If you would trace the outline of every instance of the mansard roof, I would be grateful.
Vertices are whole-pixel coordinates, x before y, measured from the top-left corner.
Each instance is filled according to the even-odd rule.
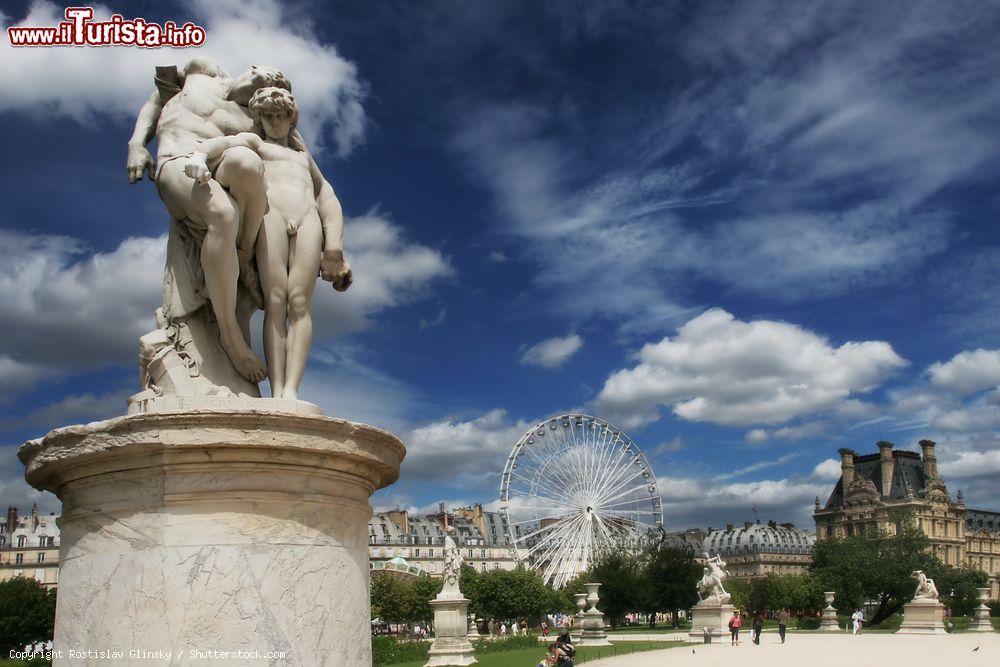
[[[926,487],[926,480],[920,455],[914,452],[902,450],[891,450],[894,459],[893,474],[889,496],[885,500],[901,500],[911,497],[917,498],[921,497]],[[881,499],[882,477],[881,459],[879,453],[854,456],[855,479],[869,480],[879,492]],[[824,509],[838,509],[844,506],[844,491],[843,478],[840,477],[826,504]]]

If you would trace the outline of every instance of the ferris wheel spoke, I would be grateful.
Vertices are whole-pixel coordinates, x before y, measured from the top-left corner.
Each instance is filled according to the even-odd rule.
[[[614,463],[610,467],[611,473],[605,476],[597,487],[596,492],[599,496],[605,492],[609,485],[613,484],[615,480],[623,474],[623,472],[627,472],[629,464],[622,463],[624,459],[631,456],[631,450],[632,444],[626,443],[619,449],[618,456],[614,459]]]
[[[549,497],[556,499],[561,495],[559,489],[548,481],[540,478],[528,478],[518,473],[512,473],[511,476],[523,481],[528,486],[527,490],[529,490],[532,494],[537,496],[540,489],[543,489],[552,495],[542,497]]]
[[[529,557],[541,549],[547,544],[557,543],[561,539],[572,532],[576,523],[579,521],[579,516],[566,522],[553,529],[546,535],[528,549],[528,555]]]
[[[512,541],[516,543],[524,541],[536,536],[548,533],[541,539],[546,540],[550,538],[552,533],[562,529],[568,523],[575,521],[576,518],[572,516],[568,518],[553,524],[541,527]]]
[[[614,499],[612,497],[608,497],[638,478],[643,477],[649,478],[651,472],[647,469],[640,467],[639,471],[629,471],[633,474],[623,476],[620,480],[616,481],[614,485],[603,492],[598,498],[597,503],[601,504],[608,500]],[[644,486],[649,486],[647,481]]]
[[[624,497],[632,493],[643,490],[648,488],[648,484],[641,484],[643,485],[636,486],[626,490],[619,493],[614,496],[605,499],[602,501],[606,503],[609,501],[616,500],[619,498]]]

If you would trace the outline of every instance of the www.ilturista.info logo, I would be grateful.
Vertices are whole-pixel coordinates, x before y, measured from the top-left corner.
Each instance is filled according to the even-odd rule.
[[[93,21],[94,11],[92,7],[67,7],[64,12],[65,19],[56,26],[40,27],[19,26],[6,28],[11,46],[20,47],[90,46],[135,46],[145,48],[172,47],[176,48],[195,47],[204,44],[206,37],[206,29],[191,22],[178,26],[174,21],[167,21],[162,25],[139,18],[128,20],[116,13],[107,21]]]

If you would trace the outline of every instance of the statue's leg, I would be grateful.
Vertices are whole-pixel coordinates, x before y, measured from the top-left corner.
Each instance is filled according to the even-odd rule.
[[[318,214],[314,209],[301,223],[297,233],[290,241],[288,281],[288,308],[289,330],[287,354],[287,373],[283,396],[287,398],[297,398],[297,393],[307,361],[312,339],[311,303],[320,263],[323,239],[323,232]]]
[[[204,230],[205,234],[201,250],[201,263],[205,280],[205,287],[220,329],[220,341],[237,372],[252,382],[259,382],[265,377],[266,367],[253,353],[243,335],[236,318],[236,297],[239,268],[236,249],[236,240],[239,223],[238,207],[218,181],[212,180],[205,184],[198,184],[183,172],[185,159],[181,158],[165,163],[161,167],[157,183],[160,194],[172,216],[186,219]]]
[[[284,391],[286,380],[286,360],[289,240],[285,227],[285,220],[273,211],[265,215],[256,244],[256,255],[264,297],[264,318],[263,339],[272,397],[280,398]]]
[[[214,171],[214,177],[225,187],[236,202],[241,215],[239,230],[236,245],[248,258],[252,256],[259,229],[268,206],[263,162],[256,152],[246,147],[234,147],[225,151]]]

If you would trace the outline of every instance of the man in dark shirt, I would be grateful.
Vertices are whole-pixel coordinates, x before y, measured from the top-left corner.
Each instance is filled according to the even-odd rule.
[[[785,643],[785,638],[787,626],[790,616],[787,609],[783,609],[780,613],[778,619],[778,626],[780,639],[782,644]]]

